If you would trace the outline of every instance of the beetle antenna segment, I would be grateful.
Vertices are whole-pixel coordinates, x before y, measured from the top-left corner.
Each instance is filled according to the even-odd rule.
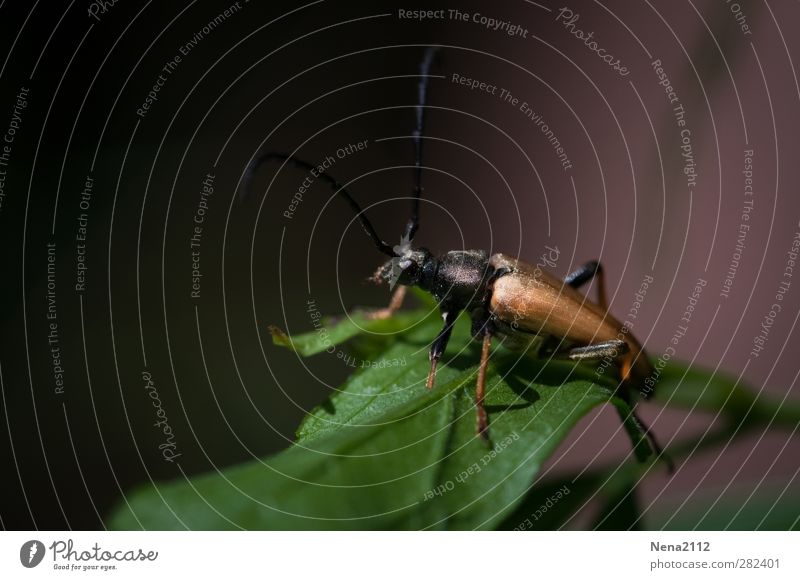
[[[334,178],[326,173],[317,173],[318,177],[330,185],[336,195],[339,195],[346,200],[358,219],[362,227],[378,250],[391,257],[398,257],[398,255],[389,244],[385,243],[378,235],[360,206],[346,189]],[[269,152],[258,157],[252,161],[246,170],[242,190],[246,193],[256,170],[262,165],[271,161],[288,161],[307,171],[317,170],[317,166],[291,155],[275,152]]]
[[[415,148],[414,187],[411,216],[405,227],[404,237],[412,241],[419,225],[419,203],[422,190],[421,182],[422,166],[421,168],[425,117],[425,108],[429,79],[429,72],[438,49],[437,47],[428,47],[420,64],[420,73],[421,77],[418,86],[418,103],[415,109],[415,115],[416,123],[413,135]]]
[[[670,474],[673,474],[675,470],[675,465],[671,457],[665,453],[657,438],[650,427],[641,420],[634,410],[632,412],[634,417],[638,422],[644,431],[645,435],[649,441],[657,458],[664,461]]]

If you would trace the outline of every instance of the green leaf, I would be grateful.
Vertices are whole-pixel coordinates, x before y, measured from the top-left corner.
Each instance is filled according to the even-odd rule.
[[[499,528],[509,530],[547,530],[573,527],[577,513],[599,507],[600,511],[591,527],[601,529],[635,529],[645,524],[648,529],[739,529],[796,529],[799,524],[797,502],[781,490],[773,493],[767,491],[737,501],[735,492],[720,502],[720,490],[692,494],[692,500],[681,506],[685,496],[680,495],[678,501],[665,500],[647,511],[641,520],[635,496],[628,492],[651,471],[666,471],[665,463],[652,459],[644,464],[631,462],[608,469],[598,469],[565,475],[554,481],[537,481],[522,503],[500,524]],[[695,454],[698,449],[712,448],[747,433],[748,429],[781,428],[794,430],[800,421],[800,406],[796,401],[780,399],[772,395],[758,394],[726,374],[672,362],[662,369],[655,392],[655,400],[678,408],[695,409],[722,415],[721,425],[703,437],[670,443],[668,453],[675,459]]]
[[[349,313],[346,317],[322,318],[315,308],[312,312],[317,320],[318,325],[313,331],[291,337],[276,326],[268,326],[274,344],[294,350],[302,356],[310,356],[331,350],[335,347],[361,334],[367,334],[373,343],[383,344],[386,339],[394,338],[400,333],[406,333],[420,326],[429,326],[432,319],[439,319],[438,311],[429,294],[414,288],[411,292],[424,307],[418,310],[399,312],[387,319],[370,319],[364,309]]]
[[[112,529],[154,528],[158,529],[494,529],[526,498],[537,473],[579,419],[593,408],[611,402],[624,418],[638,453],[643,456],[650,451],[625,402],[612,396],[611,385],[595,383],[591,369],[560,361],[546,362],[496,348],[488,368],[486,404],[490,421],[490,445],[476,436],[474,395],[478,349],[469,337],[467,321],[459,319],[433,390],[425,389],[430,339],[438,332],[442,320],[428,310],[422,309],[382,323],[394,333],[378,357],[361,364],[339,391],[300,424],[296,443],[274,457],[175,482],[145,487],[133,493],[107,522]],[[281,342],[301,353],[319,352],[318,331]],[[344,320],[328,328],[327,343],[337,345],[352,333],[352,322]]]
[[[752,392],[732,377],[720,372],[711,372],[695,366],[687,367],[678,363],[672,363],[661,370],[655,392],[656,400],[679,407],[709,411],[715,413],[721,410],[732,416],[741,416],[751,405],[755,398]]]
[[[663,464],[654,458],[645,463],[631,462],[610,468],[563,475],[555,480],[538,482],[525,499],[500,525],[498,529],[523,531],[530,530],[551,530],[575,527],[575,515],[599,503],[600,511],[590,529],[637,529],[641,524],[635,495],[628,493],[648,469],[659,468],[664,469]]]
[[[599,513],[592,528],[596,530],[639,530],[643,528],[640,515],[641,511],[638,500],[634,483],[629,483],[621,488],[618,493],[607,499]]]

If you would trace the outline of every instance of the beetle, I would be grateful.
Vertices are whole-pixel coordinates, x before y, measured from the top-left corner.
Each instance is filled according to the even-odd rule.
[[[256,169],[268,161],[291,163],[306,171],[312,171],[349,204],[363,229],[378,251],[390,258],[374,272],[371,280],[379,284],[388,284],[393,291],[389,306],[366,313],[369,318],[388,318],[400,309],[408,287],[416,286],[432,294],[438,304],[443,320],[443,327],[432,343],[429,352],[430,366],[426,384],[428,389],[434,388],[437,366],[445,351],[457,318],[463,311],[471,320],[471,336],[481,343],[475,398],[477,435],[488,440],[489,424],[485,407],[486,373],[493,337],[501,338],[507,346],[526,348],[537,337],[543,338],[543,350],[551,356],[562,356],[575,361],[611,360],[619,370],[620,381],[616,394],[632,405],[631,392],[642,389],[645,379],[653,375],[653,369],[642,346],[624,325],[608,312],[603,268],[598,261],[588,262],[562,280],[515,257],[500,253],[491,255],[482,250],[455,250],[436,256],[425,247],[413,248],[412,243],[419,226],[419,209],[422,190],[422,158],[428,81],[436,49],[427,49],[420,65],[414,132],[414,184],[411,215],[404,228],[400,244],[391,246],[380,237],[360,206],[346,188],[326,172],[319,172],[318,167],[293,155],[271,152],[256,157],[247,167],[244,183],[250,182]],[[597,282],[598,303],[591,302],[577,289],[593,279]],[[664,458],[673,469],[651,430],[633,413],[658,455]]]

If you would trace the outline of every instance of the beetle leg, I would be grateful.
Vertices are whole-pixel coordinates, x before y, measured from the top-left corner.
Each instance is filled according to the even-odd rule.
[[[366,313],[366,318],[373,320],[382,320],[390,318],[393,314],[399,310],[404,300],[408,287],[400,285],[394,293],[387,307],[370,311]]]
[[[670,455],[665,453],[660,443],[650,427],[641,420],[637,414],[633,410],[633,416],[639,424],[652,446],[656,456],[664,461],[670,474],[674,473],[675,469],[675,465]]]
[[[445,324],[437,337],[432,344],[429,356],[431,364],[426,384],[428,389],[432,389],[434,385],[437,365],[439,360],[443,354],[449,341],[455,321],[459,312],[451,311],[442,313]]]
[[[413,135],[415,150],[414,181],[414,188],[412,202],[412,211],[411,216],[405,227],[404,234],[405,238],[412,240],[418,228],[419,222],[419,209],[421,193],[423,189],[421,185],[422,169],[422,159],[426,104],[427,94],[430,75],[429,71],[439,47],[427,48],[420,66],[420,78],[418,86],[418,103],[415,108],[416,125]]]
[[[574,288],[578,288],[594,278],[597,278],[598,304],[606,311],[608,307],[605,286],[604,271],[601,264],[597,261],[592,261],[585,264],[565,277],[564,282]]]
[[[635,412],[630,395],[629,387],[631,383],[632,358],[629,353],[629,345],[621,340],[614,340],[594,345],[574,348],[566,352],[571,360],[589,360],[608,357],[618,359],[621,378],[621,382],[616,394],[630,405],[633,417],[645,434],[657,456],[666,462],[669,473],[673,473],[675,468],[672,460],[664,451],[651,428],[644,423]],[[604,275],[602,265],[596,261],[592,261],[571,273],[563,281],[574,288],[578,288],[595,277],[597,278],[598,298],[598,303],[604,310],[608,309],[605,287]]]
[[[488,441],[488,418],[484,403],[485,393],[486,374],[490,350],[492,334],[486,332],[483,337],[481,356],[478,372],[477,384],[476,386],[477,434]]]
[[[569,359],[577,361],[594,360],[605,358],[617,359],[623,356],[629,352],[629,346],[623,340],[617,339],[591,345],[571,348],[566,353]]]
[[[622,380],[616,394],[630,405],[633,417],[649,441],[657,457],[665,461],[670,473],[674,473],[674,464],[672,460],[664,451],[651,428],[644,423],[635,412],[629,389],[630,358],[626,356],[629,352],[629,346],[623,340],[612,340],[587,346],[573,348],[567,351],[568,357],[572,360],[580,361],[587,360],[595,360],[607,357],[615,359],[622,358],[620,365]]]
[[[392,246],[383,241],[378,235],[373,226],[360,206],[347,189],[334,178],[326,172],[318,173],[318,166],[293,155],[279,152],[267,152],[253,159],[247,167],[243,178],[240,199],[243,200],[248,194],[253,177],[258,168],[267,162],[274,161],[290,162],[304,170],[312,172],[317,177],[328,184],[333,190],[335,195],[342,197],[348,204],[368,236],[379,251],[393,258],[397,256]]]
[[[471,313],[472,319],[472,334],[473,338],[482,340],[482,347],[476,386],[476,427],[478,436],[488,441],[488,417],[484,405],[485,392],[486,374],[490,349],[493,326],[489,312],[483,309],[477,309]]]
[[[488,309],[494,285],[497,279],[512,272],[511,268],[502,267],[494,270],[487,279],[485,293],[483,297],[483,307]]]

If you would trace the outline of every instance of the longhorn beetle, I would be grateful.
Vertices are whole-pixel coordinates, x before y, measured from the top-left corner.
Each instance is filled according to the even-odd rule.
[[[427,388],[433,388],[438,364],[446,348],[458,315],[465,311],[472,321],[472,337],[482,343],[475,398],[477,413],[477,434],[488,441],[488,418],[484,403],[487,367],[492,337],[503,338],[506,344],[526,347],[537,335],[543,338],[546,352],[576,361],[613,360],[618,368],[621,380],[616,394],[631,404],[631,388],[642,390],[643,382],[653,371],[645,351],[628,329],[608,313],[603,270],[598,261],[589,262],[561,280],[514,257],[500,253],[491,255],[482,250],[450,251],[436,257],[426,248],[413,248],[411,244],[418,229],[422,174],[423,137],[429,73],[437,49],[428,48],[421,63],[413,138],[415,154],[411,216],[406,225],[399,245],[390,246],[378,235],[362,209],[347,189],[327,173],[317,173],[352,209],[365,232],[377,249],[391,259],[376,270],[371,279],[378,284],[387,283],[394,292],[388,306],[368,313],[370,318],[388,318],[401,308],[408,286],[417,286],[433,295],[439,306],[445,324],[431,345]],[[317,167],[293,155],[271,152],[256,157],[248,167],[244,180],[246,191],[256,169],[268,161],[290,162],[307,171]],[[598,303],[591,303],[576,289],[596,278],[598,289]],[[634,414],[656,452],[672,466],[649,428]]]

